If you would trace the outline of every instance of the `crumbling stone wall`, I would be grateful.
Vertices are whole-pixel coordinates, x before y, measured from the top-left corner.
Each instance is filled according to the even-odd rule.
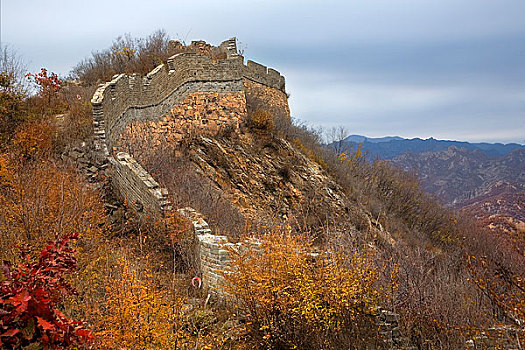
[[[150,150],[155,147],[180,142],[184,136],[197,134],[201,135],[216,134],[221,130],[229,129],[233,131],[237,131],[241,122],[246,114],[246,102],[244,93],[240,91],[232,92],[199,92],[191,93],[183,100],[177,104],[165,115],[155,121],[133,121],[128,124],[117,143],[118,148],[134,154],[136,150]]]
[[[213,47],[203,42],[193,42],[188,49],[182,50],[180,44],[172,43],[169,49],[183,51],[170,57],[166,64],[160,65],[143,77],[136,74],[127,75],[123,74],[116,75],[111,81],[101,85],[95,93],[92,99],[95,134],[95,147],[104,157],[119,151],[119,143],[129,124],[136,122],[154,122],[159,123],[154,127],[163,127],[164,119],[177,104],[182,105],[188,97],[197,92],[230,94],[234,95],[245,94],[246,85],[243,81],[247,80],[266,87],[266,91],[279,90],[282,94],[272,94],[278,96],[284,94],[285,88],[285,79],[277,71],[251,61],[244,65],[244,58],[238,54],[234,38],[224,42],[218,47]],[[203,124],[203,120],[195,116],[190,118],[181,118],[171,126],[186,129],[191,128],[186,124]],[[240,112],[246,107],[240,99],[235,107]],[[281,99],[276,105],[283,106],[289,115],[287,102]],[[220,123],[224,124],[226,115],[222,113]],[[236,124],[239,120],[232,120],[231,124]],[[219,103],[228,100],[220,98]],[[214,55],[214,51],[224,55]],[[236,113],[234,118],[240,117]],[[210,123],[211,128],[215,123]]]
[[[189,94],[200,91],[209,92],[242,91],[242,80],[240,74],[235,68],[237,62],[225,60],[213,62],[208,57],[193,53],[181,53],[170,58],[167,65],[160,65],[143,78],[136,75],[129,76],[122,74],[115,76],[113,80],[104,84],[97,89],[92,100],[94,115],[96,142],[95,147],[107,154],[113,154],[118,141],[126,126],[133,121],[146,121],[157,120],[168,113],[171,108],[186,98]]]
[[[205,221],[203,216],[192,208],[186,207],[177,211],[191,221],[194,228],[195,236],[198,242],[198,259],[200,263],[200,269],[204,288],[208,289],[212,294],[221,294],[225,281],[221,271],[228,267],[230,262],[229,253],[225,248],[231,244],[226,236],[214,235],[207,222]]]
[[[214,234],[202,214],[191,208],[187,207],[177,211],[191,221],[194,229],[195,238],[197,242],[197,254],[196,259],[200,268],[203,285],[209,293],[221,298],[227,297],[224,291],[225,280],[222,272],[229,269],[231,261],[230,256],[230,249],[242,249],[247,246],[257,246],[261,243],[255,239],[235,244],[230,242],[226,236]],[[168,191],[160,186],[128,153],[118,152],[115,158],[109,157],[114,169],[113,180],[116,187],[124,190],[128,201],[139,211],[143,211],[149,215],[156,217],[172,210],[171,204],[168,199]],[[375,316],[380,338],[371,340],[370,348],[385,349],[410,349],[406,338],[402,336],[399,327],[399,315],[386,310],[378,309]]]

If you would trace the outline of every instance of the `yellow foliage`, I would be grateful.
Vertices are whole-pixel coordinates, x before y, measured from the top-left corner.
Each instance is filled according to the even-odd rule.
[[[13,182],[13,168],[9,161],[8,157],[4,154],[0,154],[0,189],[3,189],[11,187]]]
[[[355,163],[363,159],[364,159],[363,149],[363,145],[360,143],[359,145],[358,143],[356,150],[353,154],[349,154],[345,152],[343,152],[338,156],[341,162]]]
[[[249,115],[249,123],[251,127],[255,129],[268,131],[273,129],[275,125],[273,117],[271,113],[263,109],[259,108]]]
[[[126,58],[129,60],[133,58],[135,56],[136,50],[126,46],[119,50],[117,50],[113,53],[117,56],[121,57]]]
[[[55,131],[49,122],[45,121],[36,121],[34,122],[30,122],[23,124],[21,128],[17,131],[13,139],[13,144],[15,152],[26,159],[47,154],[53,149],[53,140]]]
[[[259,248],[248,246],[238,252],[232,250],[232,268],[224,273],[228,283],[225,288],[240,304],[241,310],[246,310],[246,334],[267,348],[283,347],[290,348],[304,348],[305,344],[316,342],[322,348],[331,348],[330,341],[341,336],[358,338],[362,336],[367,324],[371,326],[370,320],[381,293],[374,287],[378,277],[378,272],[371,264],[368,257],[355,253],[350,256],[337,252],[313,253],[312,243],[304,235],[293,236],[289,233],[274,232],[264,237]],[[366,332],[372,331],[369,327]]]
[[[141,275],[128,260],[122,258],[117,261],[117,269],[120,273],[120,277],[106,285],[106,308],[104,317],[101,317],[98,326],[100,330],[96,333],[99,337],[103,347],[113,348],[148,349],[171,349],[176,348],[186,336],[181,327],[183,299],[165,290],[155,286],[150,270],[143,269]]]
[[[191,231],[191,222],[176,211],[168,212],[164,217],[157,221],[155,223],[156,228],[165,235],[165,239],[170,246],[173,246],[184,237],[184,235]]]

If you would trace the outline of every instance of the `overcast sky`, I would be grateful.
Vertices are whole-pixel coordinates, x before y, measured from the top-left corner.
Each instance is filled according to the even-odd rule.
[[[74,65],[94,51],[108,48],[117,36],[127,33],[138,37],[147,36],[157,29],[164,29],[173,38],[188,41],[202,39],[215,45],[235,35],[245,47],[245,57],[275,68],[285,76],[293,116],[314,125],[326,127],[345,125],[351,133],[375,137],[387,135],[477,141],[525,143],[525,0],[440,0],[256,1],[144,0],[140,1],[100,0],[81,1],[65,0],[1,0],[1,38],[3,44],[9,44],[28,61],[32,72],[44,67],[67,76]]]

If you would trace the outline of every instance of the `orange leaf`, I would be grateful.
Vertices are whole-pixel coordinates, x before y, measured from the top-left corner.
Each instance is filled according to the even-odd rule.
[[[38,323],[44,330],[50,330],[54,328],[55,328],[53,324],[49,322],[38,316],[36,316]]]
[[[17,334],[20,330],[18,329],[11,329],[9,330],[4,333],[0,335],[0,337],[11,337]]]

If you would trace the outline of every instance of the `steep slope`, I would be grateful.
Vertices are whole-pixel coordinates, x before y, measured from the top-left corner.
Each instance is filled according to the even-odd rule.
[[[311,160],[286,140],[274,136],[248,132],[243,132],[233,137],[214,136],[199,136],[189,140],[184,149],[179,151],[177,156],[159,163],[159,157],[154,156],[143,159],[144,163],[153,173],[159,173],[161,182],[167,185],[168,189],[181,204],[190,205],[201,211],[222,231],[235,230],[233,223],[238,227],[245,223],[268,225],[287,223],[315,232],[327,231],[329,227],[346,227],[355,231],[355,224],[362,226],[370,222],[369,216],[348,199],[343,190],[326,172],[319,164]],[[231,231],[225,233],[235,235]]]

